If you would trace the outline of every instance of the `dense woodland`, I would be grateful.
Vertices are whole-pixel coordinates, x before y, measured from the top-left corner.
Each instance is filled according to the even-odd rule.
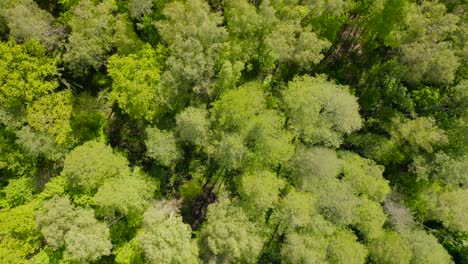
[[[18,0],[0,0],[0,264],[40,263],[338,263],[349,264],[368,263],[423,264],[468,263],[468,25],[468,2],[461,0]]]

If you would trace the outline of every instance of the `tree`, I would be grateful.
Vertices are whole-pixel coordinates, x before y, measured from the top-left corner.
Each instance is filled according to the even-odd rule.
[[[426,198],[425,200],[429,210],[428,215],[428,219],[436,219],[442,221],[443,225],[451,229],[462,232],[468,232],[468,225],[466,222],[468,215],[468,206],[465,199],[468,199],[468,189],[459,188],[454,190],[438,192],[434,193],[429,188],[428,193],[425,194]]]
[[[327,256],[327,243],[326,239],[322,236],[313,236],[309,234],[291,233],[286,236],[286,241],[281,250],[281,254],[283,258],[284,262],[289,264],[296,263],[312,264],[317,263],[325,263]]]
[[[203,249],[202,256],[205,261],[210,261],[218,263],[230,263],[234,262],[255,263],[263,244],[262,238],[259,235],[259,231],[255,225],[249,221],[244,212],[239,208],[232,205],[227,198],[223,198],[215,204],[209,205],[208,210],[206,223],[202,226],[201,235],[201,244]]]
[[[117,54],[110,57],[108,63],[108,75],[113,79],[112,90],[110,95],[113,100],[116,100],[120,107],[131,117],[137,119],[141,118],[149,121],[160,116],[167,106],[167,102],[168,92],[159,85],[160,74],[163,64],[164,49],[160,45],[155,51],[150,45],[146,44],[138,53],[125,56],[121,56]]]
[[[447,137],[444,131],[437,126],[434,119],[431,117],[420,117],[412,120],[401,118],[395,118],[394,120],[393,129],[390,130],[390,134],[391,134],[393,138],[402,144],[408,143],[408,147],[415,152],[422,150],[432,153],[435,146],[445,144],[447,141]]]
[[[281,200],[277,208],[274,212],[272,216],[275,222],[281,226],[283,230],[290,229],[294,229],[308,226],[313,224],[314,219],[314,215],[318,214],[316,207],[317,202],[317,198],[310,193],[306,192],[300,192],[292,190]]]
[[[94,261],[105,255],[109,255],[112,245],[110,241],[108,227],[104,224],[97,221],[94,217],[94,212],[90,209],[76,208],[71,204],[67,196],[61,197],[56,196],[44,203],[43,210],[37,213],[37,224],[38,228],[44,236],[48,244],[57,249],[65,245],[64,256],[65,260],[79,261],[83,262]]]
[[[97,211],[98,214],[113,218],[118,218],[121,214],[129,217],[130,218],[138,218],[145,210],[148,205],[150,200],[153,196],[156,186],[153,181],[138,171],[136,171],[130,174],[125,174],[117,178],[111,179],[104,183],[93,197],[94,202],[98,208]]]
[[[193,92],[204,95],[210,95],[211,83],[215,73],[215,66],[218,61],[218,53],[226,34],[225,28],[219,26],[222,22],[222,17],[218,14],[210,12],[209,5],[203,1],[198,0],[183,3],[179,2],[174,2],[166,5],[162,13],[167,19],[159,21],[155,24],[163,40],[169,47],[169,56],[166,61],[168,70],[164,72],[162,77],[165,85],[177,90],[182,94],[186,92],[191,88]]]
[[[146,129],[147,138],[145,142],[147,149],[147,155],[152,158],[159,162],[162,166],[169,166],[173,165],[179,159],[181,155],[177,146],[175,138],[172,132],[159,130],[157,127],[150,127]]]
[[[23,106],[56,89],[58,85],[54,78],[57,74],[57,71],[54,60],[45,56],[45,48],[36,41],[29,41],[22,44],[16,44],[14,40],[0,43],[0,96],[0,103],[7,108],[12,107]]]
[[[385,231],[383,235],[371,241],[368,246],[370,250],[369,251],[369,256],[372,263],[398,264],[397,263],[406,264],[410,263],[412,258],[412,252],[408,241],[397,233],[393,231]]]
[[[214,154],[214,160],[218,163],[220,167],[229,170],[238,170],[243,169],[248,159],[250,153],[244,143],[243,139],[240,135],[236,134],[228,134],[222,136],[218,143],[217,141],[216,148]]]
[[[188,107],[176,116],[176,128],[178,135],[181,140],[185,142],[190,143],[196,146],[203,147],[208,143],[209,135],[210,122],[208,118],[208,112],[202,108]]]
[[[103,1],[98,4],[94,4],[92,0],[82,0],[72,7],[70,19],[68,23],[72,31],[68,38],[68,42],[66,45],[66,52],[63,57],[63,59],[68,69],[72,71],[73,75],[78,76],[84,76],[88,74],[90,68],[97,70],[106,62],[108,54],[112,47],[112,30],[116,22],[112,13],[116,8],[114,0],[107,0]]]
[[[404,236],[408,241],[413,254],[412,263],[419,264],[425,263],[429,264],[444,263],[453,263],[451,257],[443,247],[438,243],[436,238],[432,235],[428,234],[421,230],[415,230]]]
[[[336,232],[330,240],[328,247],[328,260],[332,263],[354,263],[358,264],[361,263],[366,263],[366,259],[368,252],[365,246],[359,243],[356,236],[352,232],[348,230],[340,230]]]
[[[296,77],[288,86],[283,95],[287,116],[289,119],[290,129],[307,144],[320,144],[332,147],[337,147],[341,144],[343,134],[348,134],[360,128],[362,125],[361,119],[358,112],[359,108],[355,97],[348,93],[346,86],[341,86],[328,81],[322,76],[313,77],[307,76]]]
[[[36,230],[35,219],[35,210],[37,206],[35,201],[9,209],[0,209],[0,262],[5,263],[30,263],[28,257],[34,254],[41,248],[42,235]]]
[[[0,194],[1,194],[0,202],[0,206],[6,208],[11,208],[30,202],[33,198],[33,183],[31,178],[24,177],[16,179],[11,179],[6,187],[4,187]]]
[[[347,152],[342,152],[340,155],[344,162],[343,171],[343,181],[348,183],[355,191],[358,195],[367,197],[375,201],[380,202],[384,201],[386,197],[390,192],[389,182],[382,176],[384,168],[376,164],[371,160],[365,159],[356,154]]]
[[[148,263],[161,263],[165,262],[170,263],[199,263],[198,254],[198,249],[195,241],[191,239],[191,231],[189,226],[183,223],[181,217],[176,216],[161,221],[150,226],[146,226],[137,236],[137,240],[144,253],[145,259]]]
[[[245,211],[261,220],[267,210],[277,205],[280,199],[279,196],[281,190],[285,185],[285,181],[270,171],[261,171],[257,172],[244,174],[241,179],[240,196],[243,201]]]
[[[37,157],[43,157],[50,160],[55,161],[60,160],[64,158],[68,150],[65,146],[57,144],[54,138],[50,135],[44,132],[41,132],[33,129],[29,126],[23,126],[20,130],[16,131],[17,138],[16,143],[20,145],[26,152],[32,156]]]
[[[64,167],[61,174],[65,177],[70,185],[79,189],[83,192],[88,193],[94,192],[108,179],[114,178],[129,172],[128,162],[124,157],[119,154],[115,154],[111,147],[101,142],[89,141],[71,151],[66,157],[64,161]]]
[[[310,177],[325,178],[323,179],[335,177],[339,174],[341,167],[342,161],[338,159],[336,152],[332,149],[316,147],[317,148],[308,148],[302,147],[297,149],[295,154],[288,165],[292,171],[292,177],[296,186],[302,188]]]
[[[72,112],[72,96],[71,91],[67,90],[46,95],[33,102],[28,108],[28,124],[39,131],[46,132],[55,137],[55,141],[60,144],[65,143],[70,132],[71,132],[70,119]]]
[[[16,1],[6,0],[1,7],[0,16],[3,16],[8,27],[10,37],[14,38],[19,41],[32,40],[41,40],[45,47],[50,50],[58,45],[58,41],[63,37],[63,29],[58,29],[54,28],[52,15],[40,8],[36,2],[31,0],[24,0]]]

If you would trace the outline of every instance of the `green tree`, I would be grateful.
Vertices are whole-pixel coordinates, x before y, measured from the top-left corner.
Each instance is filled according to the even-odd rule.
[[[256,226],[250,222],[245,214],[240,208],[233,206],[227,198],[223,198],[216,203],[209,205],[208,210],[206,223],[202,226],[201,235],[202,256],[205,261],[210,261],[218,263],[230,263],[234,262],[255,263],[261,251],[263,243],[262,239]]]
[[[153,195],[156,188],[154,181],[137,171],[130,174],[123,175],[117,178],[111,179],[104,183],[93,197],[94,202],[98,208],[97,211],[98,214],[114,218],[124,215],[133,218],[138,218],[144,211]]]
[[[43,157],[49,160],[56,161],[63,159],[66,154],[68,150],[65,146],[57,144],[54,138],[49,134],[32,129],[30,126],[23,126],[20,130],[16,131],[17,140],[16,141],[26,152],[32,156],[37,157]]]
[[[33,181],[31,178],[23,177],[16,179],[11,179],[8,185],[1,190],[0,206],[6,208],[11,208],[27,203],[33,199]]]
[[[289,166],[292,171],[292,177],[296,186],[301,187],[305,185],[310,177],[327,178],[336,177],[339,173],[342,165],[342,161],[337,156],[336,152],[332,149],[316,147],[314,148],[308,148],[302,147],[297,149],[295,155],[291,160]]]
[[[70,132],[71,132],[70,119],[72,113],[73,107],[72,103],[73,97],[70,90],[65,90],[63,91],[46,95],[33,102],[28,108],[28,124],[39,131],[46,132],[55,137],[55,141],[60,144],[65,143]]]
[[[108,59],[108,75],[113,79],[112,90],[110,95],[129,116],[136,119],[142,118],[150,121],[154,118],[158,118],[166,108],[168,93],[159,85],[160,73],[163,63],[164,50],[162,46],[158,46],[156,51],[150,45],[146,44],[138,53],[126,56],[114,55]]]
[[[199,263],[198,254],[198,248],[195,241],[191,237],[191,230],[189,226],[183,223],[181,218],[177,216],[173,216],[151,225],[145,226],[136,238],[144,254],[146,263],[161,263],[165,262],[170,263]]]
[[[328,259],[330,263],[353,263],[357,264],[362,263],[366,263],[366,259],[368,252],[365,246],[361,244],[357,241],[357,237],[350,231],[346,230],[341,230],[336,232],[330,240],[328,247]]]
[[[203,147],[207,145],[209,137],[210,122],[208,118],[208,112],[202,108],[188,107],[176,116],[176,128],[178,135],[181,140],[185,142],[190,143],[196,146]]]
[[[386,231],[383,235],[371,241],[368,246],[369,250],[369,256],[372,263],[395,264],[400,263],[402,264],[407,263],[405,264],[411,263],[412,256],[412,252],[409,244],[407,240],[394,231]]]
[[[176,140],[172,132],[160,130],[156,127],[150,127],[146,129],[147,138],[145,142],[147,149],[147,154],[149,157],[154,159],[164,166],[169,166],[174,165],[174,163],[182,156],[176,144]]]
[[[307,144],[322,144],[326,146],[337,147],[341,144],[343,135],[348,134],[362,127],[361,118],[358,111],[359,107],[355,97],[350,94],[347,87],[335,84],[326,80],[325,76],[312,77],[308,76],[297,77],[287,85],[288,86],[283,95],[286,111],[291,130]]]
[[[37,206],[35,201],[9,209],[4,209],[0,210],[0,262],[5,263],[30,263],[28,257],[34,254],[41,248],[42,235],[36,230],[35,219],[35,210]]]
[[[96,190],[108,179],[116,177],[129,172],[128,161],[122,156],[113,152],[112,148],[101,142],[89,141],[71,151],[66,157],[64,161],[64,166],[61,174],[65,177],[70,185],[78,188],[83,192],[90,193]]]
[[[415,230],[404,236],[408,241],[413,254],[413,257],[411,263],[420,264],[425,263],[429,264],[444,263],[453,263],[451,257],[443,247],[443,246],[438,243],[436,238],[432,235],[428,234],[421,230]]]
[[[203,95],[209,95],[213,78],[215,74],[215,67],[218,61],[218,54],[226,34],[225,28],[219,26],[222,22],[221,16],[216,13],[211,13],[208,3],[200,0],[185,2],[174,2],[166,5],[162,13],[167,19],[156,22],[156,26],[163,40],[169,47],[169,56],[166,61],[168,70],[163,73],[163,82],[168,86],[183,93],[187,92],[191,88],[195,93],[199,93]]]
[[[76,208],[71,204],[68,196],[60,197],[56,196],[44,203],[42,210],[37,213],[36,219],[38,228],[45,238],[48,244],[57,249],[63,246],[65,247],[64,254],[64,258],[68,260],[84,262],[94,261],[98,259],[102,256],[109,255],[112,247],[109,236],[109,230],[106,225],[97,221],[94,217],[94,211],[90,209]]]
[[[244,206],[244,210],[255,217],[262,217],[268,209],[272,208],[278,204],[280,191],[285,185],[285,181],[270,171],[261,171],[257,172],[244,174],[241,179],[240,196],[243,201]]]
[[[54,60],[45,56],[45,48],[36,41],[29,41],[22,44],[16,44],[14,40],[0,43],[0,96],[0,102],[3,106],[7,107],[23,106],[56,89],[59,83],[53,78],[57,75],[57,71]]]
[[[71,70],[73,75],[78,76],[85,76],[89,71],[91,67],[97,70],[106,62],[108,54],[112,47],[112,42],[113,38],[112,31],[116,22],[112,12],[116,9],[114,0],[106,0],[96,4],[89,0],[80,0],[77,4],[72,7],[70,18],[68,25],[72,30],[69,36],[65,54],[63,55],[63,59],[68,69]]]

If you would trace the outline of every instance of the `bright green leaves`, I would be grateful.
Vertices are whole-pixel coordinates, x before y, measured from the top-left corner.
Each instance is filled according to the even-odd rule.
[[[35,216],[36,203],[29,203],[10,209],[5,210],[0,210],[0,263],[30,263],[28,260],[30,256],[39,250],[41,246],[41,242],[42,238],[39,232],[36,231]]]
[[[33,182],[31,178],[23,177],[22,178],[14,179],[10,180],[8,186],[4,187],[2,191],[0,191],[0,207],[11,208],[21,205],[28,202],[32,200],[33,196]]]
[[[265,109],[265,96],[260,84],[256,83],[248,83],[235,90],[230,90],[225,93],[216,101],[213,104],[212,114],[218,125],[227,132],[231,132],[244,129],[252,118]]]
[[[45,57],[45,49],[37,42],[27,42],[23,44],[16,44],[12,39],[8,42],[0,42],[0,103],[7,108],[10,107],[20,106],[29,103],[42,96],[51,92],[56,89],[58,85],[56,81],[49,78],[56,76],[57,71],[54,60]]]
[[[209,6],[206,2],[199,0],[184,2],[174,2],[165,6],[163,13],[168,20],[157,21],[156,25],[164,42],[168,44],[169,48],[169,56],[166,62],[167,68],[163,75],[163,79],[166,85],[171,88],[180,92],[185,92],[191,89],[196,93],[204,95],[210,95],[211,84],[215,73],[215,66],[218,61],[218,54],[226,34],[225,28],[218,26],[222,23],[222,19],[219,14],[211,13]]]
[[[361,244],[357,241],[357,237],[351,232],[347,230],[340,230],[334,234],[330,241],[328,248],[328,259],[330,263],[346,263],[355,264],[366,263],[366,259],[368,251],[365,246]]]
[[[263,241],[259,235],[259,231],[255,225],[250,221],[242,210],[230,204],[229,200],[224,198],[215,204],[211,204],[208,208],[207,219],[201,230],[201,244],[206,250],[202,254],[203,259],[208,262],[223,263],[243,262],[244,263],[255,263],[262,247]]]
[[[248,83],[235,90],[230,90],[223,94],[218,101],[213,102],[212,115],[214,122],[214,127],[219,128],[219,140],[217,153],[221,155],[215,155],[215,159],[219,160],[224,168],[235,169],[243,160],[253,164],[257,164],[274,166],[286,162],[291,156],[293,151],[293,147],[290,143],[292,136],[283,128],[285,121],[284,117],[276,110],[266,108],[266,96],[262,89],[262,85],[258,83]],[[229,146],[233,146],[232,150],[228,150]],[[229,151],[224,154],[222,150]]]
[[[94,213],[92,209],[75,208],[70,202],[67,196],[63,197],[55,197],[43,204],[43,210],[37,214],[37,222],[38,228],[44,236],[48,244],[57,249],[65,245],[64,256],[65,260],[72,260],[84,262],[94,261],[105,255],[109,255],[112,245],[109,239],[109,228],[103,223],[99,223],[94,217]]]
[[[153,195],[156,188],[154,181],[144,175],[134,172],[106,182],[99,188],[93,199],[95,204],[99,207],[98,214],[110,217],[115,218],[121,215],[126,215],[133,218],[138,218],[144,211]]]
[[[279,195],[281,190],[285,185],[285,181],[277,176],[273,173],[268,171],[260,171],[260,172],[244,174],[241,179],[240,196],[245,206],[245,211],[249,213],[250,215],[262,217],[267,210],[274,207],[279,201]]]
[[[163,65],[163,59],[164,53],[162,45],[155,50],[149,45],[145,45],[140,52],[126,56],[115,55],[110,58],[108,64],[108,71],[109,75],[113,80],[112,90],[110,95],[113,100],[116,100],[120,107],[131,117],[137,119],[141,118],[150,121],[154,118],[158,117],[166,107],[167,100],[168,95],[159,84],[160,75],[160,71]]]
[[[69,121],[72,114],[72,96],[71,91],[65,89],[65,91],[54,93],[41,97],[28,107],[28,122],[31,126],[39,131],[46,132],[54,136],[57,143],[64,143],[71,131],[71,127]]]
[[[321,144],[327,146],[337,147],[341,144],[343,134],[348,134],[358,129],[363,125],[358,111],[359,107],[355,97],[349,94],[346,87],[335,84],[326,80],[324,76],[315,77],[305,76],[300,77],[296,77],[288,86],[284,93],[283,98],[291,130],[307,144]]]
[[[151,127],[146,129],[147,138],[145,142],[147,149],[147,156],[154,159],[159,163],[164,166],[168,166],[175,165],[175,162],[180,158],[181,154],[176,144],[176,140],[172,132],[160,130],[156,127]]]
[[[365,159],[356,154],[350,153],[341,153],[341,157],[344,161],[345,164],[342,171],[343,175],[343,181],[349,184],[355,191],[358,195],[367,197],[378,202],[383,202],[390,191],[389,182],[382,177],[383,171],[383,167],[376,164],[371,160]]]
[[[409,264],[412,258],[412,252],[408,242],[401,236],[397,233],[392,231],[386,231],[383,235],[371,241],[369,245],[369,256],[372,263],[404,264]]]
[[[71,151],[64,161],[64,167],[62,173],[67,179],[70,185],[78,188],[85,192],[93,192],[106,181],[105,180],[116,177],[123,173],[129,171],[128,162],[125,158],[118,154],[115,154],[110,146],[108,146],[101,142],[89,141]]]

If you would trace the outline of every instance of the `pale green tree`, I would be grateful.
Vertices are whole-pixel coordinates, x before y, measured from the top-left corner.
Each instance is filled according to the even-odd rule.
[[[352,232],[348,230],[339,230],[334,234],[330,240],[328,247],[328,256],[327,258],[330,263],[340,263],[359,264],[366,263],[366,259],[368,252],[365,246],[359,243],[356,236]]]
[[[376,238],[370,241],[368,246],[369,250],[369,257],[372,263],[393,264],[407,264],[411,263],[412,256],[412,252],[409,244],[407,240],[397,233],[393,231],[385,231],[382,236]]]
[[[66,178],[68,182],[72,187],[76,187],[80,189],[84,192],[94,192],[108,179],[117,177],[128,172],[129,171],[127,158],[113,152],[111,147],[101,142],[89,141],[71,151],[66,157],[64,161],[64,167],[61,174]]]
[[[203,259],[208,262],[223,263],[243,262],[244,263],[255,263],[262,249],[263,241],[259,234],[258,228],[251,222],[248,219],[244,212],[240,208],[233,206],[227,198],[222,198],[217,203],[209,205],[208,210],[206,223],[202,226],[201,233],[201,246],[204,250],[202,254]]]
[[[200,0],[185,2],[173,2],[165,6],[163,13],[166,19],[157,22],[156,26],[163,40],[169,47],[169,56],[167,60],[167,70],[163,74],[163,79],[166,85],[183,92],[187,92],[190,88],[196,93],[200,93],[203,95],[209,95],[213,78],[215,74],[215,67],[218,61],[218,54],[226,34],[226,30],[219,26],[222,22],[222,18],[219,14],[211,12],[208,3]]]
[[[229,170],[238,170],[243,168],[247,162],[250,153],[244,143],[243,139],[240,135],[236,134],[227,134],[222,136],[220,140],[216,144],[215,150],[213,155],[215,160],[220,166],[221,168]]]
[[[68,196],[61,197],[55,196],[52,199],[44,203],[42,210],[37,213],[36,219],[38,228],[45,238],[48,244],[57,249],[63,246],[65,247],[64,254],[64,258],[68,260],[84,262],[94,261],[105,255],[109,255],[112,246],[108,227],[104,224],[97,221],[94,217],[94,211],[90,209],[76,208],[71,204]]]
[[[240,196],[244,205],[245,211],[261,220],[267,210],[277,205],[280,199],[279,195],[281,190],[285,185],[285,181],[277,176],[276,174],[269,171],[257,171],[259,172],[246,173],[241,177]]]
[[[344,163],[342,171],[343,175],[343,181],[348,183],[355,191],[358,195],[365,196],[375,201],[380,202],[384,201],[386,197],[390,192],[389,182],[383,178],[383,173],[384,167],[376,164],[373,160],[363,158],[356,154],[349,152],[341,152],[340,157]]]
[[[208,143],[209,136],[210,122],[208,118],[208,111],[202,108],[188,107],[176,116],[176,128],[178,135],[181,140],[185,142],[190,143],[196,146],[203,147]]]
[[[106,62],[108,54],[112,47],[113,33],[113,29],[116,22],[113,13],[116,9],[115,0],[106,0],[99,3],[95,3],[90,0],[82,0],[72,7],[70,18],[68,25],[72,31],[68,38],[68,42],[66,45],[66,50],[63,59],[68,69],[72,71],[73,75],[78,76],[82,76],[87,75],[91,67],[97,70]]]
[[[44,157],[50,160],[55,161],[63,159],[67,152],[67,148],[63,145],[57,144],[53,136],[52,136],[47,133],[38,131],[33,129],[29,126],[23,126],[20,130],[16,131],[17,140],[16,141],[26,152],[35,157]]]
[[[343,135],[348,134],[358,129],[363,125],[358,111],[359,106],[355,97],[349,93],[348,87],[339,85],[326,80],[326,76],[311,77],[306,75],[297,77],[289,83],[287,89],[284,91],[283,98],[291,130],[307,144],[321,144],[326,146],[337,147],[341,144]]]
[[[190,237],[192,236],[190,226],[184,224],[179,216],[171,216],[169,218],[145,227],[140,232],[137,236],[136,239],[144,254],[145,263],[188,263],[192,264],[199,263],[198,254],[198,248],[196,242]]]
[[[342,161],[337,156],[336,152],[332,149],[317,147],[311,148],[301,147],[297,149],[295,154],[291,160],[289,166],[292,172],[291,176],[295,182],[296,186],[300,188],[306,184],[309,178],[313,177],[324,178],[324,179],[329,178],[336,177],[339,173],[342,165]]]
[[[147,148],[147,156],[158,161],[161,165],[166,166],[170,166],[174,164],[181,156],[181,154],[176,143],[176,140],[172,132],[168,131],[161,130],[156,127],[149,127],[146,130],[147,139],[146,137],[145,143]]]
[[[446,264],[453,263],[451,257],[443,246],[438,243],[436,238],[432,235],[425,232],[421,230],[415,230],[403,236],[408,240],[413,256],[411,263],[418,264]]]
[[[94,196],[93,199],[95,204],[98,208],[96,213],[109,217],[116,218],[122,215],[135,218],[140,216],[145,210],[154,194],[156,187],[155,182],[145,175],[138,171],[136,171],[129,174],[125,174],[117,178],[109,180],[102,185]]]

